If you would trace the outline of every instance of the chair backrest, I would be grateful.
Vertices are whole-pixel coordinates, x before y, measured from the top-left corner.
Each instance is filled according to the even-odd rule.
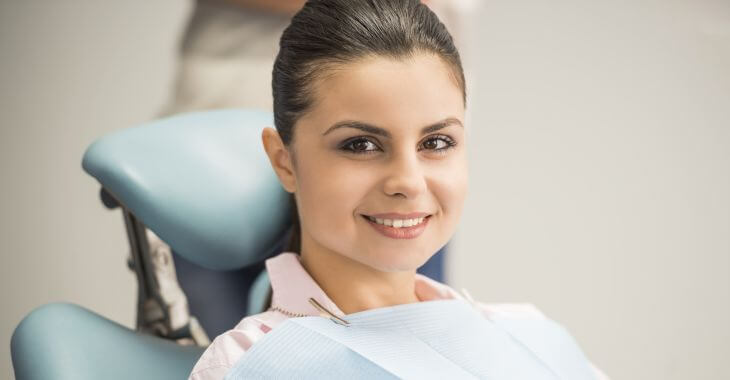
[[[83,168],[100,182],[111,195],[184,258],[203,267],[216,270],[232,270],[259,263],[271,254],[271,250],[281,238],[290,222],[288,195],[281,186],[272,169],[261,144],[261,132],[264,127],[274,125],[271,112],[248,110],[221,110],[183,114],[115,132],[96,141],[87,150],[83,159]]]

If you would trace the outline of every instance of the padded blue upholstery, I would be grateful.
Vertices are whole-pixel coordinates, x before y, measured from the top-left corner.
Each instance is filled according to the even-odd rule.
[[[37,308],[24,318],[13,334],[11,345],[13,364],[16,380],[29,379],[83,380],[100,379],[111,380],[120,379],[171,379],[186,379],[204,348],[178,345],[173,342],[136,332],[76,305],[65,303],[52,303]]]
[[[218,270],[231,270],[258,263],[270,254],[270,250],[285,232],[290,218],[289,194],[284,191],[270,166],[261,142],[261,132],[264,126],[273,126],[273,115],[269,112],[250,110],[223,110],[183,114],[116,132],[97,140],[87,150],[83,159],[83,168],[94,177],[125,207],[173,248],[176,253],[203,267]]]

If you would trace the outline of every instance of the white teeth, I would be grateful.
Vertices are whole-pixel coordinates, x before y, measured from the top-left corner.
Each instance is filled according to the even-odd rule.
[[[382,225],[391,226],[395,228],[411,227],[420,224],[424,221],[425,217],[410,219],[385,219],[375,218],[368,216],[368,218],[372,221]]]

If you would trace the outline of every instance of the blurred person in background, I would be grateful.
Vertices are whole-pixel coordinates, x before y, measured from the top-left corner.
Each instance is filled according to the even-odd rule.
[[[300,0],[197,0],[191,16],[185,28],[180,47],[177,76],[170,101],[162,112],[164,116],[191,111],[224,108],[254,108],[272,111],[271,69],[278,50],[279,39],[293,14],[301,8],[306,1]],[[468,45],[469,16],[479,0],[422,0],[433,10],[451,32],[464,61],[468,61],[469,52]]]

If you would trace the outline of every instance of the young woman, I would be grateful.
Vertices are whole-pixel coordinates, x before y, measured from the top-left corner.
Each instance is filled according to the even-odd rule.
[[[436,300],[465,299],[451,288],[416,273],[416,269],[449,241],[456,229],[467,192],[467,127],[464,123],[466,88],[460,57],[447,30],[429,8],[417,0],[311,0],[296,14],[280,39],[280,49],[273,68],[274,128],[265,128],[262,135],[263,146],[283,187],[294,196],[299,219],[290,249],[266,261],[272,288],[272,304],[268,311],[244,318],[236,327],[216,337],[194,367],[190,380],[222,379],[258,340],[289,318],[327,314],[346,320],[351,313]],[[546,319],[535,307],[529,304],[484,304],[470,301],[485,318]],[[597,379],[605,376],[590,366]]]

